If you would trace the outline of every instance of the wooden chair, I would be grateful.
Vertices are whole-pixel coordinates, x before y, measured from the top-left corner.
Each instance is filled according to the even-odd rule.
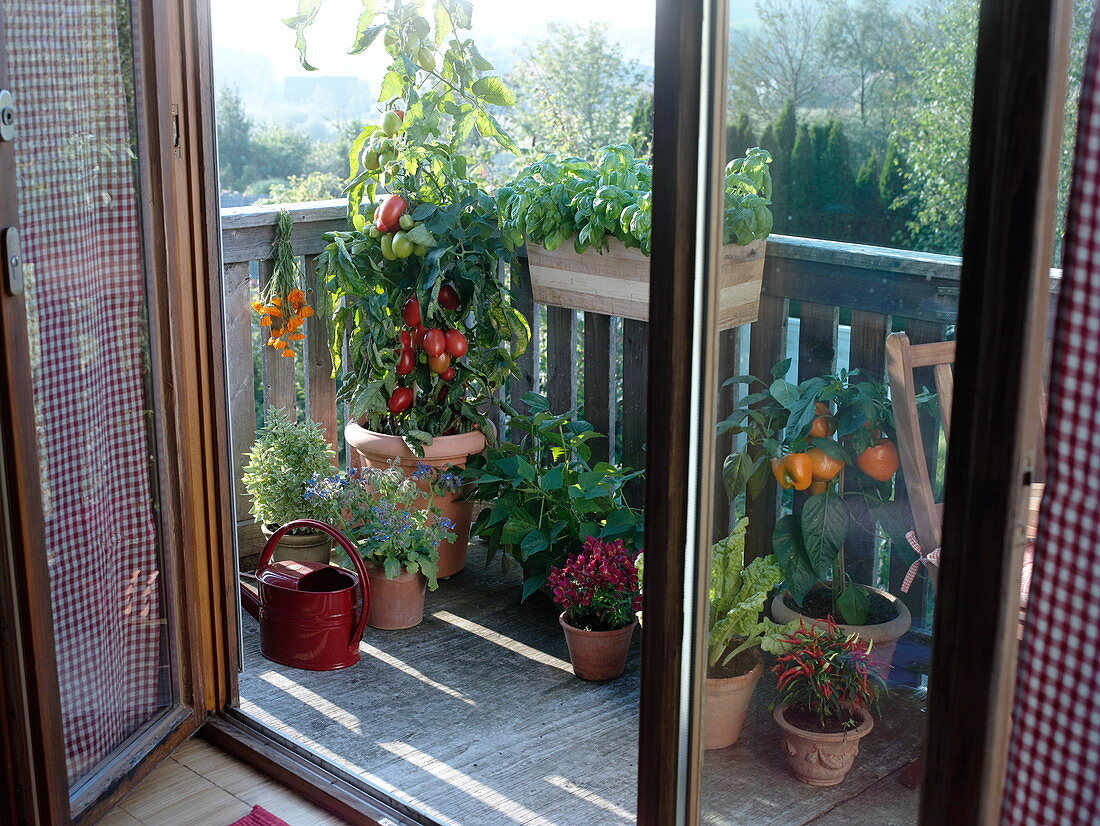
[[[945,438],[950,439],[953,392],[953,366],[956,350],[955,342],[950,341],[913,345],[905,333],[892,333],[886,339],[887,367],[900,461],[918,542],[925,554],[941,546],[943,505],[935,500],[933,485],[930,477],[916,401],[917,391],[913,371],[923,368],[932,368]],[[1044,486],[1038,483],[1031,486],[1028,520],[1028,537],[1034,540],[1038,519],[1038,513]],[[1029,571],[1025,571],[1022,601],[1026,602],[1026,587],[1030,582]],[[927,566],[934,587],[936,579],[936,566]]]

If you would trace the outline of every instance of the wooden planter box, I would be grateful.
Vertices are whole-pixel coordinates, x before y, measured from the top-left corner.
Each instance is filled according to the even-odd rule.
[[[649,321],[649,258],[637,249],[627,248],[617,239],[611,239],[609,249],[602,254],[592,249],[578,255],[569,241],[552,251],[533,244],[527,246],[534,302],[643,321]],[[724,245],[721,250],[719,289],[718,328],[724,330],[753,322],[757,319],[767,239],[760,239],[747,246]]]

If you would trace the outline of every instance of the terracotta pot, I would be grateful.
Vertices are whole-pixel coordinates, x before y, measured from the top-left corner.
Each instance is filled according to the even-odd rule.
[[[399,458],[401,467],[409,474],[422,462],[433,467],[452,466],[463,469],[469,456],[480,453],[486,445],[484,434],[475,431],[449,436],[437,436],[431,445],[425,445],[425,457],[417,457],[400,437],[383,434],[368,430],[354,422],[349,422],[345,429],[345,439],[358,453],[367,467],[386,468],[393,457]],[[443,541],[439,547],[440,555],[438,577],[445,578],[461,571],[465,565],[473,505],[473,501],[461,501],[468,491],[459,492],[435,498],[434,504],[439,507],[443,515],[455,523],[455,541]]]
[[[272,558],[273,562],[289,561],[329,563],[331,559],[332,539],[320,531],[302,534],[287,534],[280,539],[276,547]],[[266,539],[270,539],[275,531],[261,523],[261,530]]]
[[[427,580],[422,574],[404,571],[395,578],[387,578],[382,567],[367,561],[366,566],[371,592],[371,612],[367,623],[373,628],[385,630],[394,630],[414,627],[420,623],[423,619]]]
[[[856,728],[842,733],[819,733],[802,730],[790,724],[782,715],[788,706],[784,703],[774,710],[773,715],[782,730],[782,748],[794,773],[799,780],[813,786],[835,786],[841,782],[851,768],[859,748],[859,741],[873,729],[873,719],[867,711],[861,710],[862,723]]]
[[[847,634],[856,634],[861,640],[868,640],[872,643],[871,656],[883,678],[887,678],[891,669],[897,642],[909,629],[912,623],[910,611],[897,597],[887,592],[868,586],[859,586],[876,593],[895,605],[898,613],[894,619],[888,622],[874,625],[839,625]],[[823,623],[823,620],[813,620],[788,607],[784,601],[786,591],[774,596],[771,606],[771,613],[776,622],[783,624],[801,618],[805,620],[808,626],[812,623]]]
[[[753,691],[763,672],[763,659],[758,649],[754,653],[755,664],[748,673],[728,678],[707,678],[705,682],[705,701],[703,721],[704,749],[713,750],[725,748],[735,743],[741,732]]]
[[[564,632],[575,676],[590,681],[608,681],[618,677],[624,672],[629,647],[634,630],[637,625],[636,621],[625,627],[609,631],[590,631],[577,628],[567,623],[565,611],[558,617]]]

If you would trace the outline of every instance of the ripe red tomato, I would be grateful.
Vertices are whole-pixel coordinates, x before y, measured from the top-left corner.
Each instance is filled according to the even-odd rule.
[[[405,387],[397,387],[393,392],[388,402],[388,408],[392,414],[398,414],[408,409],[413,404],[414,396],[412,389]]]
[[[455,311],[459,309],[460,305],[460,298],[454,287],[448,284],[441,287],[438,296],[438,300],[441,306],[448,310]]]
[[[453,366],[449,366],[444,372],[439,375],[443,381],[449,382],[454,380],[457,374],[455,369]]]
[[[452,329],[445,332],[445,348],[448,353],[455,357],[461,357],[467,354],[469,348],[467,339],[463,333],[458,330]]]
[[[446,346],[446,338],[442,330],[436,328],[429,329],[424,333],[422,347],[429,357],[437,357],[444,353]]]
[[[429,369],[435,374],[440,375],[446,372],[450,367],[451,356],[445,353],[435,356],[429,356],[428,361]]]
[[[400,355],[396,369],[397,374],[403,376],[410,374],[415,369],[416,359],[413,350],[409,349],[404,349]]]
[[[411,328],[417,327],[421,322],[421,309],[418,299],[413,297],[408,299],[403,308],[403,317],[405,324]]]
[[[408,204],[400,195],[392,194],[384,199],[378,208],[377,215],[376,228],[381,232],[394,232],[400,228],[399,223],[400,216],[406,211]]]
[[[409,350],[412,348],[413,344],[412,334],[406,330],[401,330],[400,335],[401,345],[403,350]]]

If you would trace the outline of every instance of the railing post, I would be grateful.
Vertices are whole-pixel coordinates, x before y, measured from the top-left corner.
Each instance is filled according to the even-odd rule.
[[[615,435],[611,431],[612,382],[611,361],[611,318],[605,315],[586,311],[584,315],[583,356],[584,417],[596,431],[608,437],[606,441],[596,440],[589,443],[594,461],[609,461],[613,453],[611,442]]]
[[[645,449],[647,412],[648,357],[648,323],[625,318],[623,322],[623,383],[622,464],[637,469],[647,469]],[[645,500],[645,483],[643,477],[629,482],[625,491],[629,502],[636,506],[641,507]]]
[[[336,390],[330,344],[330,320],[324,312],[316,312],[304,326],[306,335],[304,352],[306,408],[309,416],[323,426],[327,440],[335,453],[339,456],[341,438],[336,405]],[[325,287],[319,276],[315,256],[305,256],[304,265],[305,285],[308,296],[315,306]]]

